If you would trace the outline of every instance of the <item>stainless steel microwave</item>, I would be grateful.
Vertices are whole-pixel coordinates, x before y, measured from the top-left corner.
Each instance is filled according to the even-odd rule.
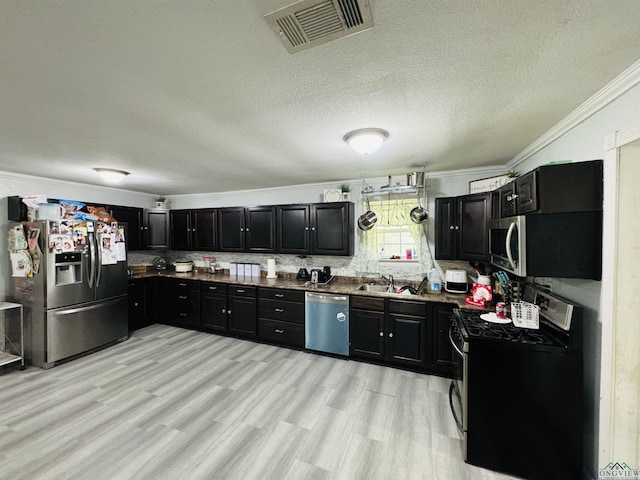
[[[543,277],[601,279],[602,263],[602,211],[549,214],[531,214],[490,220],[489,229],[489,250],[491,263],[501,269],[519,277]]]
[[[526,215],[494,219],[490,221],[489,236],[489,246],[491,263],[496,266],[519,277],[524,277],[527,275],[526,224]]]

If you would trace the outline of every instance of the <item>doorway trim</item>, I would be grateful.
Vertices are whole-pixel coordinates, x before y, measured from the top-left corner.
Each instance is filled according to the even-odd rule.
[[[619,211],[618,198],[620,149],[640,139],[640,124],[628,129],[614,132],[605,138],[605,145],[603,211],[603,219],[602,266],[603,270],[600,308],[602,323],[600,374],[600,397],[598,441],[599,449],[598,465],[613,459],[614,437],[615,433],[614,428],[616,366],[615,361],[616,346],[617,264],[617,254],[616,244],[619,222]]]

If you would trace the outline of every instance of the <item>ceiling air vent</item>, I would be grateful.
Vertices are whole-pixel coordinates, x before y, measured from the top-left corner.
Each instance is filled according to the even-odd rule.
[[[368,29],[373,27],[373,20],[368,0],[304,0],[266,15],[264,17],[278,35],[291,54]]]

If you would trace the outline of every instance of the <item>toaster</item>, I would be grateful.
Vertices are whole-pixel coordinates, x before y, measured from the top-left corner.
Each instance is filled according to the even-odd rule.
[[[467,293],[468,289],[467,274],[465,270],[452,269],[448,269],[445,273],[445,290],[450,293]]]

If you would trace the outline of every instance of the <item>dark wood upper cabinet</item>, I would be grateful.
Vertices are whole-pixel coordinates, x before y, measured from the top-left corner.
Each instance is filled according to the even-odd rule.
[[[129,251],[144,249],[143,209],[137,207],[115,206],[109,206],[108,208],[110,215],[120,223],[126,223],[125,238],[126,242],[126,246]]]
[[[460,225],[458,245],[458,258],[461,260],[489,260],[489,241],[488,228],[491,215],[491,196],[489,193],[459,196],[457,200],[458,216],[458,224]]]
[[[227,207],[218,209],[218,219],[219,241],[218,249],[221,251],[236,252],[245,252],[245,222],[244,207]]]
[[[354,211],[353,204],[349,202],[337,202],[333,203],[326,203],[277,206],[277,247],[279,253],[333,255],[340,256],[353,255],[354,235]]]
[[[325,203],[313,204],[311,210],[311,253],[314,254],[343,256],[353,254],[354,236],[354,213],[353,204],[349,202],[337,202],[333,203]]]
[[[170,210],[170,217],[171,243],[171,248],[177,250],[187,250],[191,249],[191,216],[189,210]]]
[[[216,249],[216,209],[197,209],[195,210],[171,210],[170,216],[171,232],[171,248],[177,250],[189,250],[210,251]]]
[[[150,209],[144,211],[145,219],[144,231],[145,233],[145,244],[147,248],[170,248],[169,214],[169,210]]]
[[[192,249],[200,251],[212,251],[217,249],[217,209],[198,209],[196,210],[191,210],[192,235],[191,239]]]
[[[259,207],[245,208],[245,244],[247,252],[264,253],[271,253],[276,251],[276,206],[263,206]]]
[[[447,260],[451,259],[485,261],[489,259],[488,236],[488,227],[492,212],[491,203],[492,193],[480,193],[456,197],[436,198],[435,254],[437,260]]]
[[[500,211],[501,218],[526,214],[544,214],[594,212],[602,211],[603,173],[603,160],[592,160],[594,161],[544,165],[522,175],[499,189]]]
[[[445,197],[443,198],[436,198],[435,241],[435,255],[436,259],[443,260],[455,259],[457,254],[457,241],[458,237],[456,229],[458,230],[456,210],[457,206],[455,197]]]
[[[310,217],[310,205],[305,204],[299,205],[281,205],[276,207],[277,225],[277,251],[281,253],[300,254],[310,253],[310,237],[309,233]]]

